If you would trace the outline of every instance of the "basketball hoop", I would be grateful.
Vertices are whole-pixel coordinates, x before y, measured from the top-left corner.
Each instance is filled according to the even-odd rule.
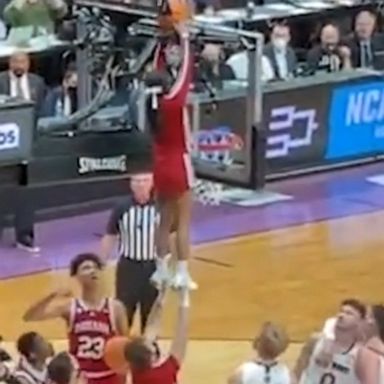
[[[204,205],[217,206],[222,202],[222,197],[223,185],[221,184],[205,180],[197,180],[193,188],[197,201]]]

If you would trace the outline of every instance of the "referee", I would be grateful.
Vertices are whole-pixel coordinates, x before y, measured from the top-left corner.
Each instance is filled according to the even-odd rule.
[[[116,243],[119,242],[119,258],[116,270],[116,296],[126,307],[128,321],[131,328],[136,310],[140,306],[141,326],[141,332],[144,331],[150,311],[158,295],[158,290],[150,283],[150,278],[156,269],[155,246],[155,234],[157,223],[157,212],[153,194],[153,174],[137,174],[132,176],[130,182],[131,194],[113,209],[110,215],[105,235],[102,240],[101,249],[101,255],[105,261],[111,254]]]

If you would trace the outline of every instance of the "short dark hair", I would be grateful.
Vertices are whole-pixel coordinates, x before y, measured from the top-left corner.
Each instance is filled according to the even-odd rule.
[[[327,27],[331,27],[338,31],[340,34],[340,29],[338,25],[334,22],[332,21],[328,21],[324,23],[321,27],[321,31]]]
[[[152,353],[151,351],[145,343],[143,338],[137,337],[130,340],[126,345],[124,349],[124,355],[131,368],[135,370],[144,370],[149,368],[151,363],[151,359]]]
[[[36,332],[28,332],[23,334],[18,338],[17,343],[17,349],[19,353],[23,356],[27,358],[33,353],[34,353],[36,345],[35,346],[36,340],[36,338],[40,335]]]
[[[360,301],[361,300],[350,298],[352,299],[346,299],[342,301],[341,306],[348,306],[352,308],[358,312],[362,318],[365,318],[367,313],[367,309],[365,304]]]
[[[378,330],[379,336],[379,337],[383,343],[384,341],[384,305],[380,304],[378,304],[372,306],[372,314],[375,321],[376,326]]]
[[[80,254],[79,254],[71,261],[70,266],[70,276],[73,276],[72,277],[76,275],[81,264],[85,262],[90,261],[96,264],[96,265],[99,270],[103,269],[104,265],[102,261],[99,256],[93,253],[82,253]]]
[[[48,365],[47,369],[48,379],[53,382],[57,384],[67,384],[70,382],[72,373],[74,369],[70,355],[66,352],[62,352],[53,357]]]
[[[364,9],[357,13],[357,14],[355,18],[356,19],[362,14],[367,14],[371,16],[372,18],[377,19],[377,13],[371,9]]]

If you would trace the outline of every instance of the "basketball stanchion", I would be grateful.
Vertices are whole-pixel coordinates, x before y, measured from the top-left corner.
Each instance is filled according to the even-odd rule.
[[[263,190],[265,186],[266,178],[266,133],[261,124],[258,126],[254,125],[252,128],[252,132],[251,139],[252,140],[251,147],[252,154],[251,159],[251,185],[254,190]]]

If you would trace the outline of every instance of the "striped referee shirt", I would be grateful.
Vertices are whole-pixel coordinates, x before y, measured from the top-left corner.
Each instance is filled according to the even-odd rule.
[[[107,227],[107,235],[119,235],[119,255],[123,258],[128,258],[135,261],[151,261],[155,259],[155,232],[158,221],[158,216],[156,206],[154,200],[150,200],[147,204],[142,205],[135,202],[134,197],[129,197],[113,209]]]

